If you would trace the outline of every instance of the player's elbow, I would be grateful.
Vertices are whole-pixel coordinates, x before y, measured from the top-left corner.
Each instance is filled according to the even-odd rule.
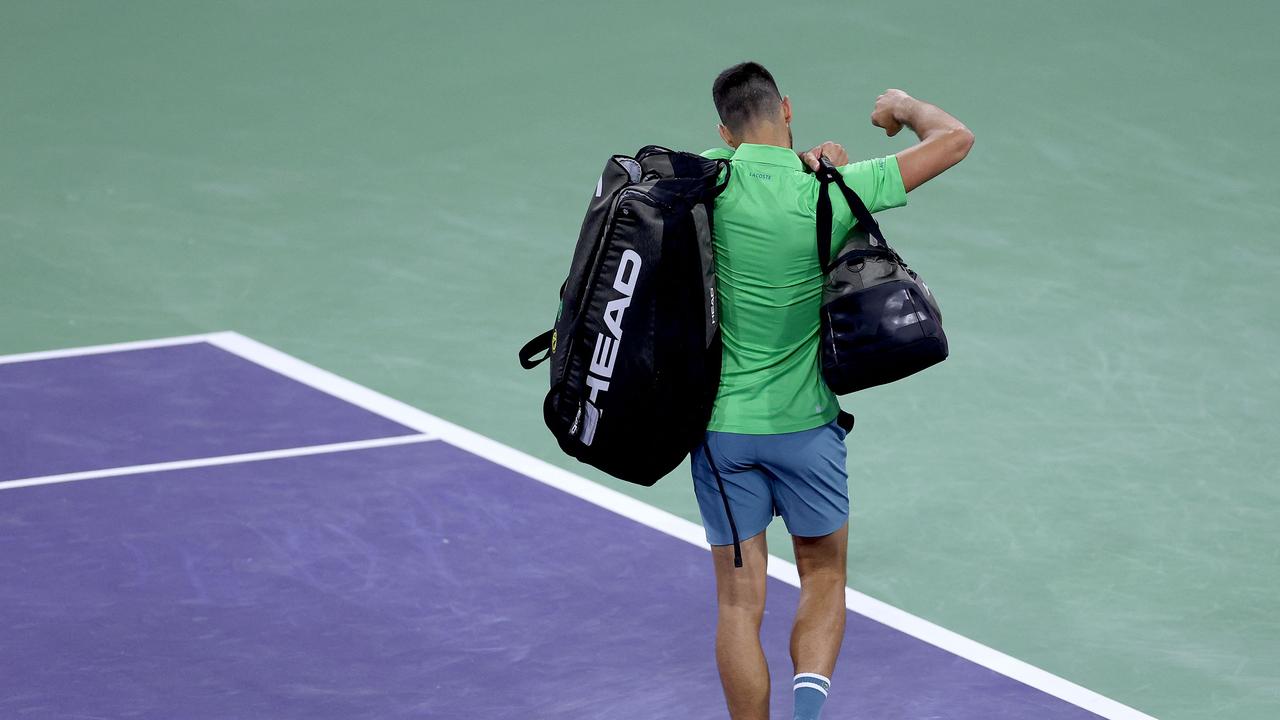
[[[953,126],[936,131],[919,144],[899,154],[899,167],[902,175],[904,186],[908,192],[939,175],[963,160],[967,155],[974,142],[974,134],[962,124],[957,123]]]
[[[953,165],[959,162],[965,158],[974,144],[975,136],[963,123],[956,126],[947,132],[947,142]]]

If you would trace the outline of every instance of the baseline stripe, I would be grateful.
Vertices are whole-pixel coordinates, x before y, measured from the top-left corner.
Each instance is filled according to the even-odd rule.
[[[422,434],[408,435],[248,453],[121,467],[26,478],[0,482],[0,490],[4,490],[92,479],[114,477],[154,472],[170,471],[191,468],[252,462],[282,458],[333,453],[434,441],[435,437]]]

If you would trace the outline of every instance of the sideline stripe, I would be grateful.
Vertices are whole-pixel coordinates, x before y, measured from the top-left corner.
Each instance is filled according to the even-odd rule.
[[[241,463],[292,457],[333,453],[433,441],[438,438],[427,435],[408,435],[392,437],[237,454],[86,471],[18,479],[0,482],[0,491],[34,486],[137,474]]]
[[[710,549],[699,525],[463,428],[316,367],[235,332],[224,332],[208,335],[208,342],[281,374],[440,439],[510,469],[704,549]],[[846,605],[848,609],[1067,702],[1111,720],[1156,720],[1151,716],[855,590],[846,587]],[[768,575],[799,588],[798,572],[794,564],[769,554]]]
[[[0,355],[0,364],[8,364],[107,353],[146,349],[205,342],[209,336],[202,334],[158,339],[91,346],[5,355]]]

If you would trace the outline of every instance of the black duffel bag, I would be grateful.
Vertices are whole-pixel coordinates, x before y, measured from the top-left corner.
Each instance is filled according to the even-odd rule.
[[[550,387],[543,404],[544,420],[565,453],[625,481],[649,486],[676,467],[704,437],[719,383],[722,347],[717,311],[711,224],[714,199],[728,182],[728,162],[649,145],[632,157],[614,155],[606,164],[582,225],[554,327],[530,341],[519,351],[521,365],[529,370],[550,357]]]
[[[835,394],[841,395],[899,380],[944,360],[949,352],[939,307],[930,289],[888,244],[877,223],[858,195],[848,187],[837,169],[824,157],[816,174],[820,184],[817,206],[817,241],[819,261],[826,276],[821,311],[820,358],[824,380]],[[839,188],[858,223],[833,264],[830,259],[833,211],[828,191],[832,184]]]

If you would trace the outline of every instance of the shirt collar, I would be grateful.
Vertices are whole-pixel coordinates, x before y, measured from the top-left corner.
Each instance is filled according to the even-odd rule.
[[[731,160],[774,165],[796,170],[803,170],[803,165],[797,154],[791,149],[777,146],[745,143],[739,145]]]

